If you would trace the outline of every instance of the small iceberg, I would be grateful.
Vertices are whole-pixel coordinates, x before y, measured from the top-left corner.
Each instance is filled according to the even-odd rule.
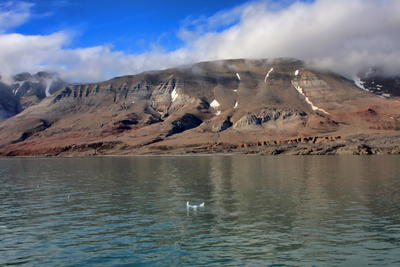
[[[199,205],[191,205],[190,206],[189,201],[187,201],[187,206],[186,204],[187,208],[187,209],[192,208],[193,209],[197,209],[199,207],[204,208],[204,202]]]

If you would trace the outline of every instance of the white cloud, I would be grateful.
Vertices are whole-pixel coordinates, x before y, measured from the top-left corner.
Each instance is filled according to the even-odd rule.
[[[6,30],[20,25],[24,23],[29,19],[31,14],[30,10],[33,5],[34,4],[22,2],[9,1],[4,3],[0,3],[0,34]]]
[[[269,11],[265,2],[254,3],[244,6],[240,22],[220,33],[210,32],[198,37],[194,46],[194,50],[208,59],[225,58],[257,58],[294,57],[321,66],[326,67],[350,76],[362,66],[369,65],[384,65],[388,63],[399,73],[400,61],[396,62],[400,49],[400,1],[394,0],[375,1],[371,0],[318,0],[313,3],[294,3],[290,7],[273,12]]]
[[[28,36],[13,34],[0,33],[0,71],[4,76],[24,71],[34,72],[44,70],[59,72],[66,80],[83,82],[104,80],[120,75],[133,74],[146,70],[162,69],[201,61],[234,58],[260,58],[293,57],[317,66],[331,69],[343,75],[350,77],[364,67],[383,66],[389,74],[400,74],[400,0],[317,0],[313,3],[295,2],[287,7],[279,8],[265,1],[250,2],[229,10],[222,11],[210,17],[201,17],[193,20],[186,18],[178,34],[185,43],[183,47],[171,52],[166,52],[162,49],[137,55],[114,50],[107,45],[75,49],[66,49],[67,45],[73,40],[74,36],[67,32],[59,32],[48,35]],[[12,9],[9,3],[0,6],[0,22],[5,21],[3,29],[14,27],[27,21],[29,17],[30,4],[21,3]],[[14,18],[9,14],[20,14]]]

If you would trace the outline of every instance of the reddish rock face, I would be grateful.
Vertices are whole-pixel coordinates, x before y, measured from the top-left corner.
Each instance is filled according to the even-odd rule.
[[[331,150],[303,149],[298,153],[349,151],[342,147],[361,134],[378,137],[391,136],[392,148],[397,145],[398,139],[392,137],[400,127],[400,103],[395,100],[383,99],[359,88],[353,82],[333,73],[320,72],[306,68],[300,61],[289,59],[270,60],[235,60],[208,62],[156,72],[147,72],[132,76],[126,76],[95,84],[68,86],[45,98],[35,105],[27,108],[19,114],[0,123],[0,156],[76,156],[175,153],[184,153],[196,151],[215,151],[219,149],[233,151],[244,151],[254,149],[261,153],[264,148],[282,146],[270,151],[269,154],[279,154],[303,146],[330,146]]]

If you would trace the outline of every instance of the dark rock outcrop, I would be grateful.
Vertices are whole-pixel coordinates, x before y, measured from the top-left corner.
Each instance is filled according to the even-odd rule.
[[[186,114],[180,118],[176,120],[171,123],[172,127],[172,129],[168,132],[167,137],[172,135],[180,133],[185,131],[191,129],[198,127],[202,122],[200,119],[191,114]]]

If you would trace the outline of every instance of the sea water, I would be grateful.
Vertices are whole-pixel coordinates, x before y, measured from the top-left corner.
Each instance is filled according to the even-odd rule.
[[[12,158],[0,159],[0,266],[18,265],[29,266],[194,266],[202,265],[239,266],[393,266],[400,265],[400,155],[381,156],[221,156],[72,158]],[[192,206],[205,202],[204,208],[186,209],[187,200]]]

